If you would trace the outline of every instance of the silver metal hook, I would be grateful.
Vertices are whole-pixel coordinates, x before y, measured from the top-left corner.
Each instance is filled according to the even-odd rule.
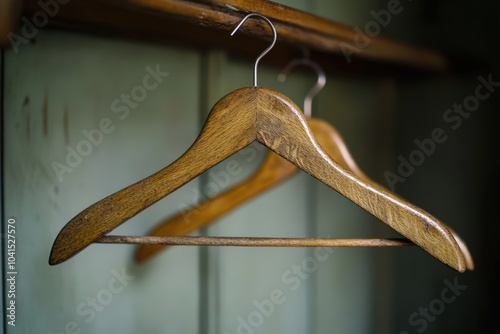
[[[312,101],[315,96],[322,90],[326,83],[326,76],[324,70],[316,63],[307,58],[300,59],[291,60],[278,76],[278,80],[281,82],[284,82],[289,71],[294,67],[298,65],[305,65],[310,67],[314,69],[318,75],[318,79],[316,83],[308,92],[304,100],[304,104],[303,109],[305,116],[309,119],[312,114]]]
[[[262,15],[254,13],[251,13],[244,17],[240,23],[236,26],[236,28],[232,31],[231,35],[232,37],[235,33],[244,23],[249,17],[255,16],[259,17],[263,19],[268,23],[271,28],[273,32],[273,40],[270,46],[263,51],[258,57],[255,62],[254,67],[254,81],[253,86],[257,88],[257,67],[259,62],[274,46],[276,42],[277,38],[277,33],[275,28],[271,21],[266,17]]]

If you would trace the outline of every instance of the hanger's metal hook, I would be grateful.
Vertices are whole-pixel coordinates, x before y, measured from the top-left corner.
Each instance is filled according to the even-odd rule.
[[[316,63],[307,58],[300,59],[291,60],[278,76],[278,80],[281,82],[285,81],[287,75],[292,68],[298,65],[304,65],[308,66],[312,68],[317,72],[318,78],[316,83],[308,92],[304,100],[304,104],[303,109],[306,118],[310,118],[312,114],[312,101],[315,96],[322,90],[326,83],[326,76],[324,70]]]
[[[236,32],[244,23],[249,17],[256,16],[263,19],[264,20],[268,23],[272,30],[273,34],[273,40],[270,46],[261,53],[256,60],[254,66],[254,81],[253,86],[257,88],[257,67],[259,62],[274,46],[276,42],[277,38],[277,33],[275,28],[271,21],[266,17],[262,15],[254,13],[251,13],[244,17],[241,22],[237,25],[235,29],[232,31],[231,36],[233,36]]]

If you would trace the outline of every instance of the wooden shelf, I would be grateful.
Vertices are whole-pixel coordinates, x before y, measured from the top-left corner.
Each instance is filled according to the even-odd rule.
[[[395,73],[403,69],[420,73],[438,73],[446,71],[449,66],[447,58],[438,52],[376,36],[369,38],[368,45],[355,44],[360,34],[348,26],[265,0],[208,0],[200,1],[178,0],[72,0],[61,6],[57,14],[48,22],[50,27],[83,31],[101,34],[123,36],[140,40],[173,44],[198,48],[224,48],[235,54],[253,58],[261,52],[271,38],[271,31],[264,21],[252,18],[239,30],[237,38],[230,38],[229,33],[245,15],[251,12],[257,12],[269,18],[275,26],[278,33],[278,43],[271,53],[266,57],[266,61],[282,64],[300,53],[302,49],[310,50],[314,59],[318,61],[327,69],[334,67],[336,71],[346,72],[377,73],[389,71]],[[41,10],[37,0],[25,0],[24,14],[28,19]],[[354,50],[349,63],[344,54],[348,50]]]

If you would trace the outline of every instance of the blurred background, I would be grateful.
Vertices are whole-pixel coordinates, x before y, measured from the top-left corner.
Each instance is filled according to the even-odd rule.
[[[2,48],[2,215],[5,232],[8,218],[16,220],[16,327],[10,326],[4,314],[2,326],[7,333],[373,333],[497,333],[498,277],[493,268],[500,263],[495,238],[499,230],[496,220],[497,125],[500,100],[500,50],[497,34],[500,30],[500,5],[494,1],[409,0],[400,2],[403,9],[381,31],[381,36],[440,51],[450,59],[451,70],[439,74],[365,73],[350,75],[345,66],[326,68],[326,86],[313,101],[313,116],[329,121],[342,135],[358,165],[370,177],[450,225],[467,242],[475,262],[475,270],[458,274],[419,248],[347,249],[172,247],[143,264],[134,262],[135,245],[93,245],[58,266],[48,266],[49,251],[57,234],[70,219],[91,204],[165,167],[186,151],[197,136],[212,106],[221,97],[252,82],[253,59],[260,51],[246,57],[215,48],[203,49],[100,34],[45,27],[27,42],[19,41],[18,49]],[[238,208],[197,234],[224,236],[378,238],[399,236],[393,230],[320,182],[302,173]],[[254,143],[117,228],[112,234],[144,235],[160,221],[248,178],[258,168],[268,149]],[[278,2],[362,30],[390,2],[375,0],[284,0]],[[282,66],[263,60],[259,69],[259,85],[279,90],[301,106],[305,95],[316,80],[316,74],[306,67],[291,71],[283,84],[275,78],[291,59],[282,59]],[[418,145],[439,131],[441,140],[403,177],[395,179],[403,161],[409,161],[423,149]],[[162,73],[143,97],[129,100],[144,84],[144,77],[156,71]],[[90,147],[85,145],[93,128],[106,130]],[[4,303],[8,301],[4,255]],[[76,151],[86,153],[68,159]]]

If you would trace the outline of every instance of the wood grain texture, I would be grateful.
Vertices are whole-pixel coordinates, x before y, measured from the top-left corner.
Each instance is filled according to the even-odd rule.
[[[188,236],[149,236],[145,237],[139,236],[103,236],[95,243],[114,244],[130,244],[153,245],[176,245],[181,246],[186,245],[195,246],[228,246],[251,247],[393,247],[410,246],[414,245],[410,240],[401,238],[395,239],[338,239],[330,238],[326,239],[322,238],[283,238],[241,237],[210,237]]]
[[[181,236],[189,234],[208,225],[237,207],[246,201],[258,195],[294,175],[298,170],[294,165],[274,153],[270,152],[256,173],[247,180],[213,198],[206,200],[201,204],[162,222],[147,235],[154,236]],[[343,168],[351,172],[360,179],[370,183],[376,183],[365,175],[356,163],[340,133],[328,123],[320,119],[312,118],[307,121],[314,136],[322,148],[332,159],[336,163]],[[144,262],[173,243],[168,243],[164,240],[164,243],[149,244],[145,242],[140,242],[135,258],[139,262]],[[453,230],[449,226],[445,225],[455,239],[463,254],[467,270],[474,270],[475,265],[471,254],[466,244],[460,236]],[[358,245],[365,246],[371,241],[364,239],[359,239]]]
[[[180,236],[187,235],[208,225],[236,208],[243,203],[261,194],[265,191],[288,179],[299,171],[293,164],[271,151],[267,155],[261,166],[251,177],[230,189],[212,198],[206,200],[200,204],[165,220],[158,224],[148,235],[153,236]],[[319,119],[312,118],[308,120],[309,126],[321,146],[331,158],[345,169],[349,169],[360,177],[366,178],[362,172],[356,164],[342,138],[338,132],[326,122]],[[168,246],[164,245],[153,245],[143,244],[138,247],[135,258],[139,262],[144,262]]]
[[[403,69],[415,69],[419,71],[443,72],[449,69],[449,60],[440,52],[377,36],[370,37],[370,43],[362,47],[356,47],[355,38],[359,39],[358,33],[351,27],[311,14],[269,1],[259,0],[248,1],[242,0],[208,0],[204,1],[184,0],[72,0],[60,7],[57,15],[49,21],[48,26],[62,29],[86,31],[103,35],[120,35],[142,40],[188,45],[199,48],[224,48],[240,55],[253,55],[252,50],[260,49],[259,42],[267,41],[270,35],[267,26],[257,21],[246,24],[242,31],[248,38],[240,36],[237,42],[229,37],[229,33],[246,13],[257,12],[266,16],[273,21],[280,37],[278,47],[281,51],[278,64],[282,64],[284,54],[291,58],[302,49],[306,48],[318,53],[317,59],[323,59],[322,64],[324,68],[329,68],[331,64],[335,63],[335,73],[342,69],[350,73],[359,71],[365,75],[371,69],[384,68],[384,75],[393,67],[397,70],[391,73],[396,74]],[[41,9],[37,0],[26,0],[25,15],[31,17]],[[347,63],[342,48],[352,51],[353,63]]]
[[[107,233],[211,167],[255,141],[256,135],[255,127],[256,105],[254,97],[247,95],[245,90],[239,90],[227,95],[218,102],[207,120],[199,137],[184,155],[168,166],[156,173],[95,203],[76,216],[67,224],[62,229],[54,242],[49,261],[52,265],[60,263],[71,257]]]
[[[329,154],[331,158],[343,168],[351,172],[363,181],[374,184],[376,183],[363,173],[356,163],[342,137],[338,131],[327,122],[320,120],[315,120],[315,122],[310,122],[310,127],[317,140],[324,150]],[[474,270],[475,265],[474,264],[473,258],[466,244],[458,234],[448,226],[443,224],[451,233],[459,246],[464,257],[465,263],[467,270]],[[393,192],[378,184],[381,188],[384,188],[387,193],[397,197]],[[331,152],[336,152],[336,155],[332,155]]]
[[[376,185],[361,179],[335,162],[331,158],[320,146],[314,137],[300,109],[289,99],[278,92],[265,88],[250,87],[237,90],[225,96],[214,106],[200,135],[188,151],[173,163],[155,174],[124,189],[98,202],[86,209],[70,221],[63,229],[55,240],[49,261],[50,265],[63,262],[130,218],[165,196],[212,166],[256,140],[360,206],[444,263],[461,272],[465,271],[465,261],[462,252],[455,239],[446,226],[424,211]]]
[[[191,23],[222,30],[230,31],[241,19],[243,14],[256,12],[269,18],[275,26],[281,40],[288,44],[299,45],[308,49],[325,51],[337,54],[343,54],[342,49],[349,49],[358,57],[386,61],[439,71],[448,68],[446,58],[436,52],[375,36],[370,38],[370,43],[361,49],[354,44],[358,33],[349,26],[341,24],[267,0],[219,0],[185,1],[176,0],[164,1],[138,0],[107,0],[107,1],[139,10],[150,11],[176,17]],[[247,33],[267,40],[271,35],[267,27],[260,20],[252,24],[247,24],[243,30]]]
[[[321,148],[312,134],[303,115],[293,104],[289,99],[277,92],[261,89],[261,95],[266,95],[259,99],[259,104],[257,122],[257,140],[281,156],[292,162],[300,168],[349,199],[391,227],[441,261],[460,272],[466,271],[465,260],[461,250],[456,241],[445,225],[423,210],[391,193],[376,184],[362,180],[333,161]]]
[[[208,225],[236,208],[243,203],[257,196],[272,187],[286,180],[298,172],[298,169],[292,164],[279,156],[273,152],[269,152],[259,169],[249,178],[243,182],[215,197],[206,200],[197,206],[166,219],[148,234],[152,236],[182,236],[187,235]],[[166,247],[161,245],[142,245],[138,247],[135,259],[139,262],[145,261]]]

